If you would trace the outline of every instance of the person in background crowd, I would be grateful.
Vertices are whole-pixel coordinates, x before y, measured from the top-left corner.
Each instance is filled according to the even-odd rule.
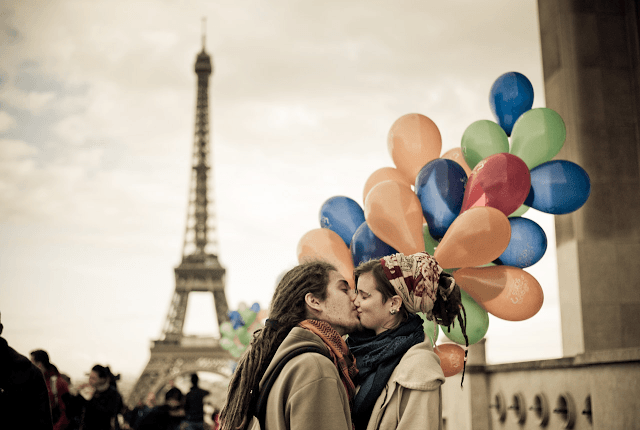
[[[48,353],[43,350],[35,350],[30,353],[32,363],[40,369],[44,376],[48,392],[53,425],[54,430],[65,430],[69,424],[69,420],[67,416],[67,404],[70,400],[70,396],[67,382],[61,376],[56,366],[51,363]]]
[[[66,430],[79,430],[82,420],[83,405],[84,399],[79,395],[78,388],[74,386],[69,376],[61,372],[60,377],[67,383],[69,392],[66,396],[65,400],[66,412],[69,422]]]
[[[221,411],[217,408],[215,408],[211,416],[212,421],[213,423],[212,430],[219,430],[220,426],[219,418],[220,412]]]
[[[84,405],[83,430],[110,430],[117,428],[116,425],[117,416],[122,399],[116,388],[113,385],[113,376],[109,368],[99,365],[95,365],[90,372],[89,381],[90,390],[86,397],[83,390],[81,392],[85,400]],[[80,387],[82,389],[86,387],[86,384]]]
[[[130,411],[127,418],[130,428],[134,430],[138,430],[139,425],[143,418],[154,408],[156,403],[156,399],[155,394],[150,392],[147,396],[144,403],[140,401],[133,410]]]
[[[178,388],[174,387],[167,391],[165,395],[165,404],[154,407],[141,421],[137,430],[181,430],[185,417],[185,411],[182,402],[183,398],[183,394]]]
[[[53,430],[47,387],[42,372],[28,359],[20,354],[10,347],[5,339],[0,337],[0,429]],[[0,322],[0,336],[4,327]]]
[[[355,430],[382,430],[403,429],[442,430],[441,386],[445,380],[439,359],[434,352],[429,338],[425,336],[422,318],[415,313],[422,312],[428,319],[448,327],[457,317],[466,338],[464,320],[462,316],[461,293],[452,276],[444,273],[433,257],[426,253],[407,255],[399,253],[361,264],[355,270],[357,296],[354,302],[357,308],[361,324],[367,330],[350,335],[347,344],[356,358],[359,371],[358,380],[359,390],[355,398],[353,412]]]
[[[204,430],[204,420],[203,401],[206,396],[210,394],[208,391],[198,387],[199,378],[197,374],[193,373],[191,376],[192,387],[185,397],[185,408],[187,427],[188,430]]]

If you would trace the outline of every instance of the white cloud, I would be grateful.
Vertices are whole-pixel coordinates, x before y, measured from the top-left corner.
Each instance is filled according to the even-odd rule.
[[[53,101],[56,97],[55,92],[49,91],[44,92],[38,91],[23,91],[8,85],[0,91],[0,100],[1,100],[8,105],[18,109],[25,110],[35,115],[40,114],[47,110],[52,108]]]
[[[0,111],[0,133],[3,133],[12,128],[15,127],[16,122],[15,118],[4,111]]]

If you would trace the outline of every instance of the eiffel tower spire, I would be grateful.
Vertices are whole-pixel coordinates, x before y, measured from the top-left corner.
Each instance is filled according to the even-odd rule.
[[[212,180],[211,148],[209,138],[209,81],[213,68],[205,46],[206,39],[203,24],[202,51],[196,56],[195,69],[197,80],[196,112],[190,188],[185,232],[181,262],[175,269],[175,289],[162,332],[162,339],[153,342],[150,360],[136,384],[128,400],[129,405],[134,405],[151,391],[158,396],[170,380],[181,374],[202,371],[214,372],[228,377],[230,373],[229,362],[230,354],[221,347],[217,338],[184,336],[183,330],[189,294],[193,292],[210,292],[213,296],[218,327],[228,319],[228,308],[225,291],[225,270],[219,262]]]

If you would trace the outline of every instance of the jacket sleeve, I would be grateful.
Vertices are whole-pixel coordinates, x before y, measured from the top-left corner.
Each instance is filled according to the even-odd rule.
[[[69,421],[67,414],[67,405],[65,400],[69,397],[64,395],[69,392],[67,383],[59,376],[56,381],[57,394],[58,400],[58,405],[60,412],[59,418],[57,422],[53,423],[53,430],[62,430],[67,428]]]
[[[308,384],[292,394],[286,406],[286,412],[290,425],[289,429],[303,430],[307,429],[312,430],[337,430],[341,429],[352,430],[350,419],[344,412],[344,404],[346,396],[345,389],[341,380],[330,377],[324,377]]]
[[[426,391],[418,390],[413,390],[400,387],[399,393],[400,401],[397,405],[397,411],[388,410],[387,413],[396,413],[398,422],[397,426],[397,430],[412,430],[416,429],[429,430],[437,430],[441,429],[442,416],[441,415],[441,388]]]

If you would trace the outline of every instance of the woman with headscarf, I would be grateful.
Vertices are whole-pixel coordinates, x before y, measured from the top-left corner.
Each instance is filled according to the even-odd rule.
[[[457,318],[466,337],[460,291],[452,277],[443,271],[432,256],[426,253],[407,255],[399,253],[361,264],[354,271],[357,285],[357,295],[355,302],[364,331],[350,335],[347,341],[350,351],[354,354],[359,371],[358,379],[359,389],[355,397],[352,415],[356,430],[399,429],[442,429],[441,386],[445,379],[437,356],[429,338],[425,336],[422,319],[416,312],[422,312],[426,318],[447,327]]]

